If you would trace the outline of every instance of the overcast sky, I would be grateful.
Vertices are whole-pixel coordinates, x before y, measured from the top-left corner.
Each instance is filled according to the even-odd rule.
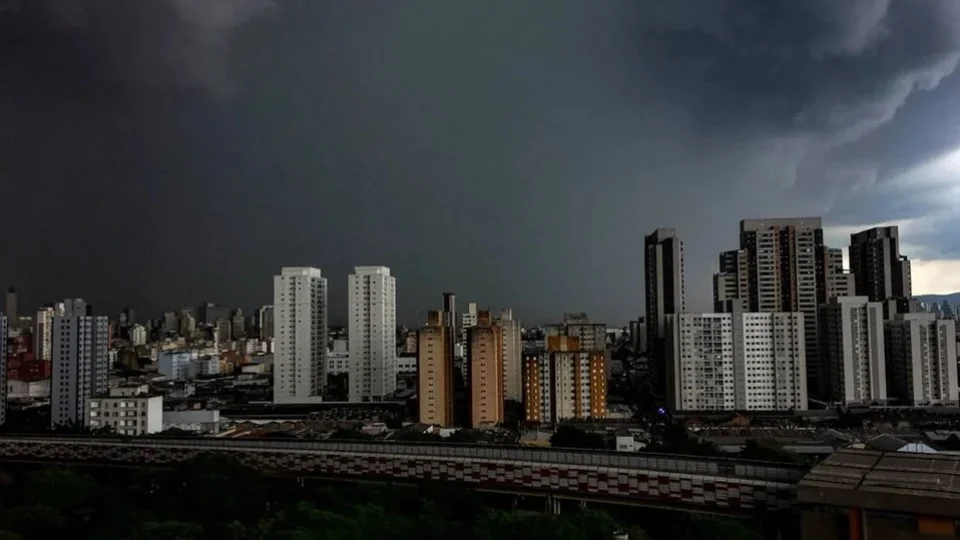
[[[525,322],[557,320],[563,311],[585,311],[597,320],[619,325],[642,313],[642,239],[657,226],[675,227],[686,243],[688,307],[707,310],[717,252],[736,247],[740,218],[823,215],[831,245],[846,248],[850,232],[879,223],[899,223],[917,293],[960,291],[960,74],[960,3],[956,0],[431,0],[331,1],[319,0],[29,0],[21,11],[16,1],[0,0],[0,221],[4,228],[0,283],[18,286],[24,313],[57,297],[80,296],[111,314],[128,303],[145,316],[207,300],[249,308],[272,300],[272,276],[283,266],[318,266],[329,277],[331,320],[345,320],[347,275],[354,265],[387,264],[397,278],[400,321],[412,323],[440,304],[441,291],[493,308],[512,307]]]

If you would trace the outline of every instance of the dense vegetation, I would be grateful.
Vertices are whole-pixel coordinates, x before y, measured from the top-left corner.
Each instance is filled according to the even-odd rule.
[[[269,479],[226,459],[207,455],[175,471],[133,470],[7,469],[0,474],[0,540],[45,540],[58,537],[145,540],[261,540],[274,539],[297,540],[457,539],[462,540],[588,540],[613,538],[615,530],[627,533],[632,540],[651,538],[718,539],[757,539],[761,538],[738,521],[700,519],[684,514],[650,514],[648,534],[639,525],[620,522],[602,511],[572,509],[559,516],[504,508],[478,494],[454,488],[428,488],[408,486],[361,486],[350,484],[321,484],[300,486],[291,478]],[[643,510],[631,509],[627,515],[636,524]]]

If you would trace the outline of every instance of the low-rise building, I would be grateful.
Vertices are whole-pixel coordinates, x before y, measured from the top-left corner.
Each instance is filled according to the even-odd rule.
[[[397,371],[398,375],[404,374],[408,375],[417,374],[417,355],[402,355],[397,357]]]
[[[9,379],[7,383],[7,399],[30,399],[49,398],[51,394],[51,379],[47,379],[28,381]]]
[[[213,376],[221,374],[221,366],[219,356],[208,355],[203,357],[192,359],[189,365],[189,377],[193,378],[205,376]]]
[[[158,372],[165,376],[168,380],[185,380],[189,378],[190,368],[190,362],[195,356],[193,352],[184,350],[164,350],[159,353],[157,358]]]
[[[219,433],[220,427],[220,410],[196,409],[191,410],[169,411],[162,411],[162,430],[174,429],[201,434],[215,434]]]
[[[92,429],[112,428],[117,434],[135,436],[162,432],[163,396],[150,393],[148,384],[138,386],[123,386],[109,389],[108,394],[88,399],[86,426]]]

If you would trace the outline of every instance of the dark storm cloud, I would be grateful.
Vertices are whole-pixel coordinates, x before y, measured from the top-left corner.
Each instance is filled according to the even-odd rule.
[[[514,308],[529,321],[556,318],[562,310],[584,310],[615,323],[641,313],[641,235],[658,226],[676,226],[687,241],[690,305],[706,308],[716,251],[735,246],[737,221],[746,216],[827,213],[829,223],[852,226],[917,217],[942,203],[942,184],[924,184],[924,164],[960,145],[956,128],[960,6],[955,0],[675,0],[575,2],[357,2],[238,0],[38,0],[17,14],[0,13],[0,175],[2,200],[15,202],[4,223],[16,223],[11,264],[0,269],[0,279],[18,283],[31,302],[74,293],[116,309],[127,300],[152,312],[206,299],[250,306],[270,299],[270,277],[281,265],[319,265],[330,277],[333,319],[342,318],[346,274],[354,264],[387,264],[399,278],[400,312],[408,320],[434,306],[440,290],[456,290],[464,301]],[[930,256],[953,256],[949,245],[915,225],[916,241]]]
[[[86,81],[100,84],[145,85],[156,87],[200,87],[217,95],[228,96],[238,89],[225,71],[233,31],[253,19],[267,14],[274,6],[272,0],[154,0],[139,2],[125,2],[113,0],[41,0],[19,3],[22,19],[18,25],[25,36],[19,43],[31,49],[29,58],[25,54],[19,59],[38,65],[26,67],[38,71],[37,76],[49,75],[51,70],[81,70]],[[83,63],[71,64],[81,58]]]

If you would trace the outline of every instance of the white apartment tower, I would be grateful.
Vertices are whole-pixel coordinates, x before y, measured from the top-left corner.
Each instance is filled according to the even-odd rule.
[[[686,313],[667,316],[667,393],[669,406],[676,411],[750,410],[803,410],[807,408],[805,337],[804,314],[797,312],[747,313],[737,309],[731,313]]]
[[[522,360],[522,339],[520,322],[513,318],[512,309],[504,309],[497,323],[502,327],[503,349],[503,389],[504,399],[521,402],[523,398]]]
[[[911,313],[907,314],[896,314],[894,320],[884,322],[884,329],[889,393],[901,400],[903,404],[914,406],[929,406],[933,405],[956,406],[958,402],[957,348],[955,320],[937,319],[934,313]]]
[[[92,315],[83,299],[66,299],[63,312],[53,317],[52,334],[51,426],[66,425],[84,425],[88,417],[88,403],[90,399],[106,392],[109,366],[108,347],[108,317]]]
[[[281,269],[281,274],[274,277],[274,329],[275,349],[273,389],[275,403],[308,403],[321,401],[325,384],[324,366],[326,358],[328,329],[327,324],[327,282],[319,269],[307,267],[289,267]]]
[[[349,352],[350,356],[349,389],[349,401],[354,402],[380,401],[396,392],[396,280],[390,273],[390,269],[383,266],[359,266],[349,277],[348,299],[349,303]]]
[[[828,396],[832,401],[857,404],[885,403],[887,398],[887,381],[884,336],[884,317],[882,303],[869,301],[866,296],[833,297],[819,308],[820,353],[824,363]]]
[[[58,313],[52,305],[39,309],[36,316],[34,336],[34,349],[36,358],[48,361],[52,360],[52,331],[53,319]]]

